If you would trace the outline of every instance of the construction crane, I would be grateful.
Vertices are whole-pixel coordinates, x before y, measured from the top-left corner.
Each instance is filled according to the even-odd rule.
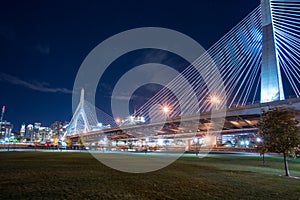
[[[6,107],[4,105],[2,108],[1,118],[0,121],[2,125],[2,123],[3,119]]]

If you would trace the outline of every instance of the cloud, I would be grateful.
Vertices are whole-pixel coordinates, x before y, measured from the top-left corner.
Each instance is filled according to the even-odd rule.
[[[112,98],[118,100],[126,100],[127,101],[131,99],[137,99],[140,97],[136,95],[122,94],[116,94],[118,95],[114,95],[109,98]]]
[[[0,81],[3,82],[9,83],[13,85],[17,85],[25,87],[29,89],[30,89],[42,92],[55,93],[60,93],[71,94],[72,92],[73,91],[66,88],[51,88],[48,83],[43,83],[35,81],[31,82],[29,82],[22,80],[17,77],[4,73],[0,73]]]
[[[163,86],[161,85],[148,84],[150,85],[146,85],[144,88],[150,92],[153,93],[154,92],[158,92],[163,89]]]
[[[169,61],[172,61],[172,58],[167,52],[154,50],[147,50],[145,53],[136,60],[136,64],[151,63],[165,63]]]

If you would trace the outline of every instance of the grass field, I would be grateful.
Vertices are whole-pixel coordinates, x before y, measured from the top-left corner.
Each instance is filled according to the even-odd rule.
[[[283,167],[283,163],[281,157],[267,157],[265,165],[263,165],[259,157],[243,156],[223,156],[221,155],[200,159],[195,156],[183,157],[167,167],[158,171],[144,174],[133,174],[120,172],[109,168],[103,165],[87,153],[41,152],[0,152],[0,199],[300,199],[300,179],[289,178],[279,175],[284,174]],[[300,176],[300,159],[289,160],[291,175],[296,176]]]

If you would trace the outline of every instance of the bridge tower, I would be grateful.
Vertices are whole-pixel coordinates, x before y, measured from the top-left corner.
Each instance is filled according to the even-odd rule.
[[[69,124],[68,130],[68,134],[79,133],[84,132],[88,132],[92,130],[92,129],[85,111],[85,105],[84,92],[84,88],[82,88],[81,91],[80,101],[72,118]]]
[[[262,103],[285,99],[284,94],[278,58],[276,47],[275,35],[273,26],[272,15],[271,4],[270,0],[261,0],[262,23],[263,29],[263,34],[262,55],[261,78],[261,93],[260,102]]]

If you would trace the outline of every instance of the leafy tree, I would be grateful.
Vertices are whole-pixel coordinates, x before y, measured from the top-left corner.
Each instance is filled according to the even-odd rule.
[[[263,110],[261,120],[258,125],[259,130],[258,133],[263,140],[262,147],[263,152],[271,152],[282,153],[284,158],[285,174],[286,176],[290,176],[288,165],[287,157],[293,152],[295,147],[297,147],[300,143],[300,130],[297,126],[299,122],[295,118],[295,111],[289,108],[280,108],[276,107],[267,111]]]
[[[54,136],[53,140],[54,138],[53,144],[54,146],[58,146],[58,140],[59,142],[58,136]]]
[[[77,142],[81,147],[84,143],[83,138],[82,139],[79,135]]]
[[[66,141],[67,147],[71,147],[72,146],[72,142],[70,136],[67,136]]]

